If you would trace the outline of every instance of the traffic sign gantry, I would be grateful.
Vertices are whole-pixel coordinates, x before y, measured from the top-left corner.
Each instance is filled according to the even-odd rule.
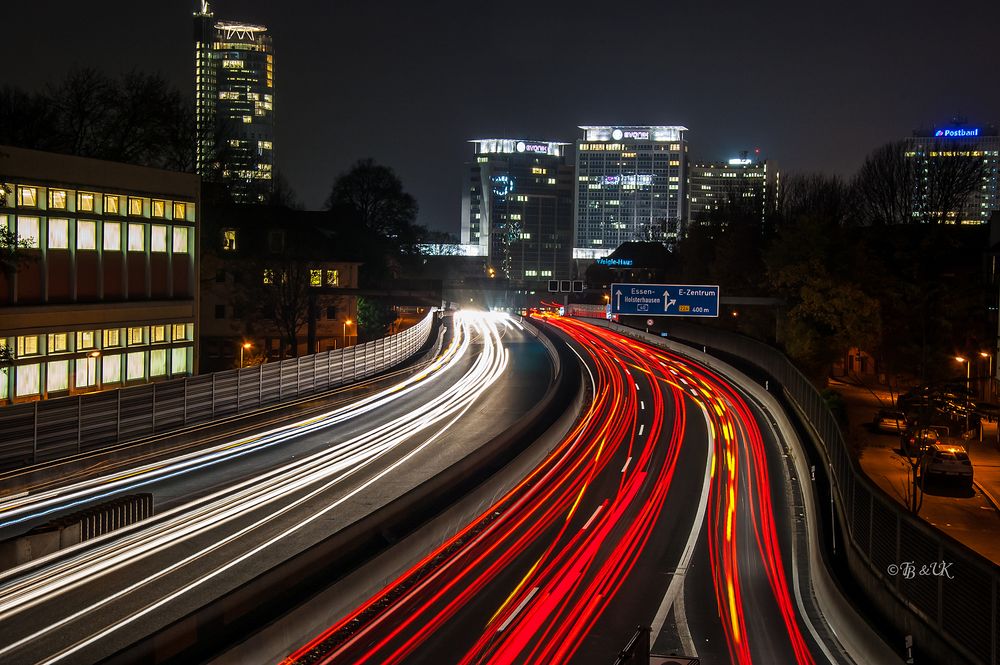
[[[611,284],[611,314],[625,315],[719,317],[719,287],[715,285],[638,284]]]

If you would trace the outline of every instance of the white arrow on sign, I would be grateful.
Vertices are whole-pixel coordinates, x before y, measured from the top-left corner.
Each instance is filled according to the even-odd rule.
[[[676,304],[676,299],[670,300],[669,297],[670,296],[669,291],[665,290],[663,294],[664,302],[664,312],[668,311],[669,307]]]
[[[621,309],[621,305],[620,301],[621,297],[621,291],[620,289],[616,291],[616,308],[619,312]]]

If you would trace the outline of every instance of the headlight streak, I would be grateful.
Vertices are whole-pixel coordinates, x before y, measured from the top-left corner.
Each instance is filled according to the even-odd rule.
[[[446,390],[440,397],[393,421],[321,453],[288,464],[268,474],[265,482],[244,482],[239,493],[229,489],[184,510],[178,509],[156,519],[156,524],[118,540],[104,544],[10,582],[0,590],[0,621],[7,621],[20,611],[84,584],[184,540],[203,533],[315,485],[314,489],[297,499],[149,577],[106,596],[89,608],[54,621],[50,625],[0,649],[1,657],[101,607],[211,553],[283,515],[343,481],[417,433],[434,426],[438,428],[432,436],[372,478],[258,546],[219,567],[53,657],[49,662],[61,660],[197,587],[311,523],[402,464],[441,436],[503,373],[510,357],[500,344],[498,317],[456,314],[462,332],[456,335],[457,349],[449,356],[449,367],[469,350],[469,328],[474,328],[487,339],[482,352],[466,375]]]
[[[496,503],[376,595],[284,660],[289,665],[309,654],[311,663],[402,663],[540,538],[544,538],[543,552],[520,564],[527,567],[460,663],[567,663],[627,579],[665,506],[685,427],[689,399],[699,406],[711,430],[710,470],[703,498],[708,503],[704,525],[719,617],[733,663],[753,663],[754,655],[745,619],[739,561],[748,557],[750,544],[761,561],[796,663],[806,665],[814,662],[799,627],[799,619],[790,598],[774,518],[763,438],[748,406],[722,377],[681,357],[573,319],[553,318],[549,321],[581,345],[596,369],[592,401],[576,426],[536,469]],[[616,454],[625,459],[616,493],[594,505],[593,480]],[[642,394],[640,408],[632,369],[649,377],[653,395]],[[746,544],[736,535],[744,520],[756,538]],[[676,411],[665,428],[664,403],[669,395]],[[654,419],[640,438],[639,412]],[[579,516],[577,508],[585,496],[591,508]],[[658,470],[650,464],[654,452],[664,460]],[[766,654],[757,654],[763,663],[775,662]]]

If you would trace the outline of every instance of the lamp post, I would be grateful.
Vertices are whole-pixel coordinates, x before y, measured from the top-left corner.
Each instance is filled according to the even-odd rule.
[[[248,342],[244,342],[241,346],[240,351],[240,368],[244,368],[244,352],[252,347],[252,343]]]
[[[966,406],[965,410],[966,418],[966,431],[968,431],[969,418],[968,411],[969,413],[968,394],[971,390],[971,360],[960,356],[956,356],[955,360],[961,363],[965,363],[967,368],[966,395]]]
[[[983,396],[984,400],[990,400],[991,398],[993,376],[992,359],[992,354],[985,351],[980,352],[980,356],[988,360],[988,372],[984,383]]]
[[[348,344],[347,339],[347,327],[352,324],[352,319],[345,319],[343,326],[343,337],[344,341],[343,345],[345,349]]]

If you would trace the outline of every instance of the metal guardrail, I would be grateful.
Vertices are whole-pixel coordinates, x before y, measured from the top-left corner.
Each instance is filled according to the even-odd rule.
[[[114,390],[14,405],[0,409],[0,472],[99,449],[114,444],[190,425],[206,423],[224,417],[307,395],[372,376],[404,361],[424,345],[432,329],[433,311],[416,325],[397,334],[363,344],[262,365],[127,387]]]
[[[965,662],[986,665],[1000,665],[998,634],[1000,630],[1000,569],[990,561],[925,523],[889,497],[868,478],[850,452],[840,427],[817,390],[782,352],[763,343],[728,331],[673,320],[667,326],[670,337],[742,358],[765,371],[782,385],[788,398],[811,425],[820,440],[823,455],[829,465],[834,497],[851,544],[848,556],[854,556],[903,607],[930,626]],[[949,561],[951,576],[919,574],[921,565]],[[917,569],[912,577],[902,574],[891,575],[889,571],[895,566],[897,573],[905,562],[913,562]]]

